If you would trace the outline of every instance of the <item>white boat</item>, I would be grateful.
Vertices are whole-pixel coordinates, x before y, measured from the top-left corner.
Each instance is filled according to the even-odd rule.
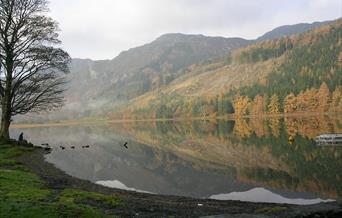
[[[316,137],[315,142],[316,140],[317,145],[322,146],[342,146],[342,134],[323,134],[321,135]]]

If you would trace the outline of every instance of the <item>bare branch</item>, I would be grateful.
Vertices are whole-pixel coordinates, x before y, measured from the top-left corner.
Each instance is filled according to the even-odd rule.
[[[58,24],[53,20],[46,16],[47,9],[47,0],[0,0],[0,100],[3,114],[9,114],[6,119],[11,116],[33,112],[52,110],[63,105],[63,92],[65,89],[65,80],[63,74],[69,72],[70,57],[66,52],[59,48],[53,47],[60,43],[58,36]]]

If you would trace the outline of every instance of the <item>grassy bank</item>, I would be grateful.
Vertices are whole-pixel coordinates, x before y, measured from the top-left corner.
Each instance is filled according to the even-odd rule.
[[[113,214],[108,213],[104,208],[109,207],[115,207],[123,203],[119,198],[113,195],[105,195],[97,193],[84,191],[76,189],[56,189],[48,188],[42,180],[35,174],[31,172],[24,166],[17,162],[16,158],[25,153],[33,152],[35,148],[27,148],[15,145],[8,145],[0,145],[0,217],[88,217],[117,217]]]

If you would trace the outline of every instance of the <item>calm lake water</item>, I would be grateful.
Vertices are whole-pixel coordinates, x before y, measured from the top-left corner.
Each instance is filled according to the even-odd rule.
[[[322,147],[316,146],[313,140],[317,135],[325,133],[342,133],[342,117],[307,117],[309,118],[263,119],[256,119],[209,122],[202,121],[172,122],[148,122],[94,125],[90,126],[72,126],[41,128],[11,129],[12,137],[17,138],[20,133],[24,132],[25,138],[35,144],[49,143],[53,149],[52,153],[46,156],[46,160],[73,176],[84,179],[106,186],[129,190],[158,194],[188,196],[198,198],[210,198],[222,200],[237,200],[257,202],[268,202],[302,204],[309,204],[340,199],[342,195],[342,147]],[[291,135],[296,140],[292,143],[287,140]],[[65,151],[60,149],[61,145],[66,147]],[[81,148],[88,144],[90,148]],[[128,149],[123,146],[127,142]],[[70,148],[75,145],[75,149]]]

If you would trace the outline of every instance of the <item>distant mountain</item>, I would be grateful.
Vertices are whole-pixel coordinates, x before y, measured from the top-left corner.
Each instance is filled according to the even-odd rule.
[[[66,104],[62,112],[50,113],[47,119],[60,119],[85,117],[99,115],[112,111],[114,107],[123,106],[128,102],[147,93],[167,87],[174,87],[170,90],[181,90],[181,94],[188,95],[195,92],[200,96],[209,93],[217,93],[222,87],[231,88],[238,87],[242,84],[252,84],[257,77],[264,77],[272,68],[261,66],[264,70],[255,69],[251,67],[243,69],[244,65],[234,65],[230,66],[232,57],[228,54],[234,50],[267,40],[304,32],[331,22],[330,21],[307,24],[298,24],[278,27],[255,40],[247,40],[240,38],[209,37],[201,35],[188,35],[179,33],[165,34],[150,43],[124,51],[112,60],[95,61],[87,59],[73,59],[70,67],[72,72],[67,76],[70,82],[66,94]],[[218,83],[214,82],[210,83],[209,80],[214,80],[222,75],[226,79],[218,79]],[[228,70],[216,70],[228,67],[232,68],[227,75]],[[276,64],[280,64],[281,60],[275,60]],[[213,72],[220,75],[212,75]],[[240,83],[234,82],[236,79]]]
[[[252,41],[238,38],[209,37],[201,35],[188,35],[178,33],[163,35],[151,43],[124,51],[112,60],[94,61],[87,59],[73,59],[70,68],[71,73],[67,76],[70,82],[66,96],[66,104],[63,110],[63,116],[66,115],[70,118],[77,118],[81,116],[90,116],[96,114],[102,114],[121,104],[152,90],[165,86],[178,77],[185,73],[183,69],[191,65],[205,60],[212,59],[228,54],[231,50],[245,46],[252,43]]]
[[[156,118],[209,117],[224,116],[228,114],[233,114],[237,116],[284,113],[342,113],[342,18],[332,23],[321,26],[313,30],[283,38],[259,42],[233,51],[225,57],[218,59],[193,65],[187,72],[157,92],[149,92],[132,101],[120,111],[113,113],[112,118],[116,119],[147,118],[145,119]]]
[[[130,99],[138,96],[148,91],[156,89],[168,84],[184,72],[180,70],[193,64],[204,60],[216,58],[226,54],[233,49],[245,46],[252,42],[239,38],[208,37],[201,35],[166,34],[151,43],[123,52],[117,57],[110,61],[107,67],[107,74],[111,76],[111,79],[105,88],[103,95],[107,97],[109,95],[118,99]]]
[[[94,61],[90,60],[74,59],[71,65],[70,84],[69,92],[66,93],[68,106],[72,111],[76,108],[82,108],[92,114],[95,110],[101,113],[141,95],[147,92],[166,86],[176,79],[188,73],[188,66],[202,62],[207,63],[208,60],[214,60],[227,55],[231,51],[258,42],[267,40],[280,38],[284,36],[305,32],[323,25],[331,23],[333,21],[327,21],[323,22],[315,22],[311,24],[304,23],[292,25],[281,26],[267,33],[255,40],[247,40],[240,38],[209,37],[201,35],[189,35],[178,33],[164,34],[152,42],[139,47],[133,48],[123,52],[112,60]]]
[[[295,34],[302,33],[310,30],[333,22],[334,21],[326,21],[322,22],[316,22],[309,24],[311,23],[303,23],[292,25],[286,25],[278,27],[266,33],[257,39],[256,41],[260,42],[261,41],[270,40],[280,38],[285,36],[289,36]]]

